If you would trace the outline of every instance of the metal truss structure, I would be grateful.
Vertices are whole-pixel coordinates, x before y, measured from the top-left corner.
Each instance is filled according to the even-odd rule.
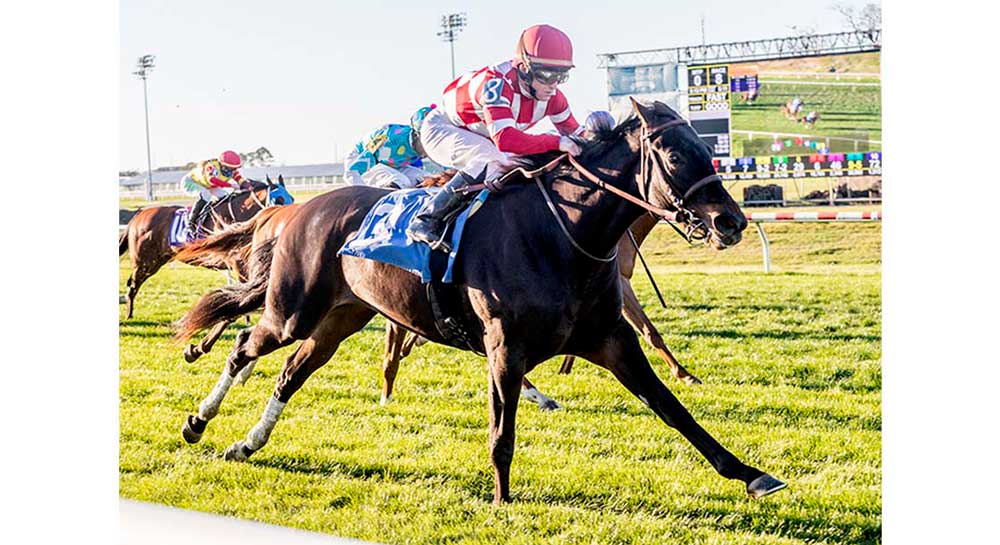
[[[599,68],[675,63],[693,65],[758,61],[881,51],[881,28],[871,30],[809,35],[781,38],[680,47],[676,48],[598,54]]]

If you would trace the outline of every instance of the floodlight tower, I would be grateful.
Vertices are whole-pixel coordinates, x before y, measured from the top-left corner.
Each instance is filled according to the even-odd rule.
[[[452,79],[455,79],[454,43],[458,34],[467,24],[466,13],[462,12],[442,16],[441,21],[442,30],[437,33],[438,36],[450,43],[451,51],[451,57]]]
[[[139,57],[137,64],[137,69],[133,74],[140,78],[143,82],[146,138],[147,150],[147,167],[146,198],[149,202],[153,200],[152,185],[151,153],[150,146],[148,112],[148,99],[146,82],[148,75],[153,70],[155,57],[149,54]]]

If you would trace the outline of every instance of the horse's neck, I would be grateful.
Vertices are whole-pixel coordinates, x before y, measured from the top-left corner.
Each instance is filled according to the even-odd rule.
[[[599,256],[606,256],[611,254],[628,227],[633,224],[642,213],[642,209],[584,179],[582,175],[578,174],[569,179],[563,177],[552,184],[552,191],[558,195],[556,202],[567,219],[567,228],[577,242],[591,254]],[[603,164],[599,161],[584,167],[608,183],[635,195],[634,173],[628,164]],[[611,176],[616,172],[618,176]]]

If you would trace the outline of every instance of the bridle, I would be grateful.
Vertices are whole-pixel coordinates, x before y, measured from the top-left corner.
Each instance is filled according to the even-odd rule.
[[[664,174],[669,173],[657,155],[648,149],[653,140],[669,129],[684,126],[690,126],[687,120],[678,118],[653,127],[644,126],[640,138],[640,159],[639,188],[641,199],[604,181],[581,164],[570,154],[565,154],[558,159],[567,158],[572,166],[586,179],[601,188],[621,198],[646,210],[655,216],[667,220],[669,225],[691,244],[695,241],[705,241],[709,235],[707,227],[685,204],[697,191],[713,182],[722,182],[721,176],[716,173],[706,176],[692,184],[686,191],[681,192],[674,183],[671,176],[667,175],[663,178],[671,189],[671,203],[675,210],[670,210],[650,204],[648,194],[651,181],[647,175],[646,164],[651,156]],[[561,229],[575,247],[589,258],[603,262],[609,262],[617,256],[617,245],[611,256],[603,258],[596,257],[584,250],[573,238],[554,209],[554,205],[538,178],[534,176],[528,176],[535,179],[536,184],[542,192]],[[675,226],[674,221],[686,224],[686,229],[684,233]],[[550,170],[558,160],[539,170]]]
[[[542,174],[552,171],[565,159],[586,179],[600,188],[644,209],[656,217],[662,218],[690,244],[694,241],[705,241],[708,237],[708,229],[704,224],[685,204],[688,199],[698,191],[713,182],[722,183],[722,177],[716,173],[704,177],[694,183],[685,191],[681,192],[673,182],[671,177],[657,155],[648,150],[651,142],[666,131],[677,127],[690,126],[688,121],[682,118],[678,118],[653,127],[648,127],[644,125],[640,137],[640,159],[639,188],[642,198],[637,197],[606,182],[582,165],[570,153],[565,153],[539,168],[530,171],[520,167],[514,169],[527,179],[532,179],[543,195],[550,211],[556,220],[561,230],[575,248],[589,258],[601,262],[612,262],[617,256],[617,244],[611,255],[606,257],[595,256],[586,251],[572,236],[559,215],[553,202],[540,180]],[[648,194],[651,183],[647,176],[646,165],[651,155],[665,174],[665,180],[671,191],[670,200],[674,210],[658,207],[648,202]],[[460,191],[464,193],[472,193],[485,188],[492,192],[499,192],[511,177],[505,176],[499,180],[471,185]],[[683,232],[675,226],[674,222],[684,223],[687,229]]]

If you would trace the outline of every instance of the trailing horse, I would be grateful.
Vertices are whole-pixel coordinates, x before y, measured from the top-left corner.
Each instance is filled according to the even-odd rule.
[[[132,319],[135,299],[142,284],[175,256],[176,250],[170,243],[170,233],[175,214],[182,206],[156,206],[140,210],[130,221],[119,239],[119,256],[129,253],[132,270],[126,284],[126,319]],[[250,181],[248,188],[235,192],[213,204],[209,207],[202,228],[208,232],[219,230],[231,223],[246,220],[269,205],[288,204],[293,200],[285,188],[282,178],[276,185],[268,179],[266,183]],[[225,260],[202,265],[210,268],[229,269],[242,278],[243,272],[238,261]]]
[[[626,229],[647,210],[675,219],[687,227],[689,235],[705,237],[718,250],[738,243],[748,223],[714,171],[709,150],[682,117],[665,105],[644,106],[632,100],[637,116],[586,144],[580,157],[529,180],[522,171],[511,176],[525,181],[495,196],[467,221],[455,284],[473,349],[486,353],[488,361],[489,447],[494,473],[494,503],[510,501],[510,468],[514,453],[515,423],[521,379],[537,365],[556,355],[576,355],[605,368],[668,425],[677,429],[724,478],[742,480],[749,494],[759,498],[785,487],[781,481],[740,461],[701,427],[652,370],[633,329],[622,316],[622,295],[615,250]],[[262,416],[245,438],[225,450],[226,460],[243,461],[265,446],[286,404],[312,373],[327,363],[343,340],[362,329],[377,313],[437,343],[452,344],[437,328],[434,313],[420,278],[402,269],[370,260],[338,255],[338,251],[360,227],[367,213],[387,192],[376,188],[352,186],[325,193],[302,206],[273,246],[263,314],[255,326],[241,331],[216,386],[181,429],[187,442],[199,441],[209,420],[215,417],[235,375],[253,361],[295,341],[303,341],[286,361]],[[529,168],[551,163],[555,157],[550,154],[532,159]]]

